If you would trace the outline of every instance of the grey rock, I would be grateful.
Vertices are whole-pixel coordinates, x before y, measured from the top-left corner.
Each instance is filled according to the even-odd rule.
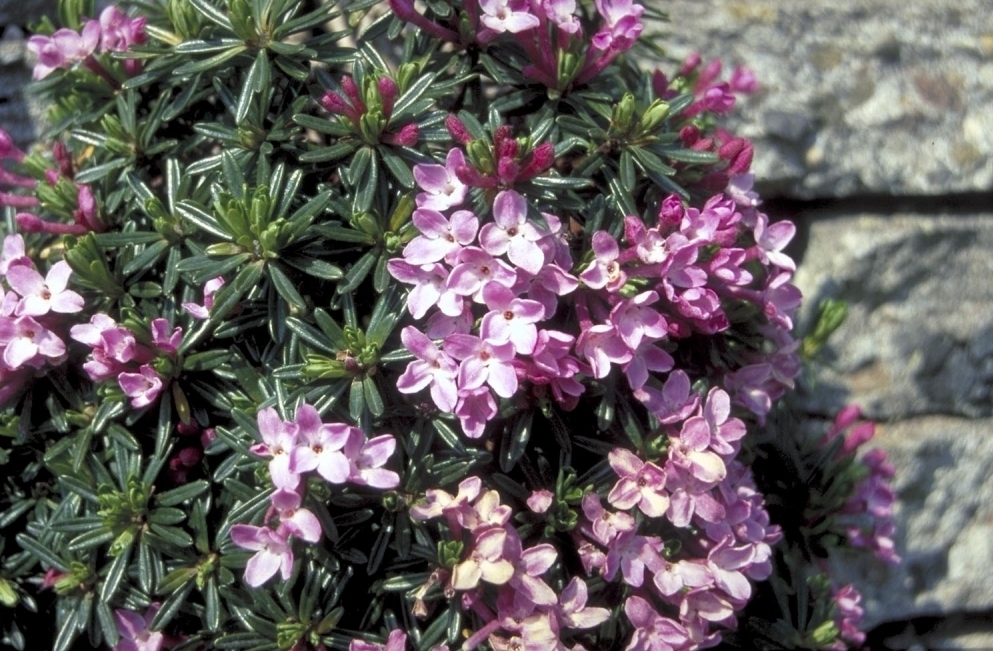
[[[902,419],[917,415],[944,414],[971,417],[993,417],[993,273],[993,216],[849,215],[824,212],[812,221],[805,255],[795,279],[805,297],[804,320],[808,321],[815,305],[825,297],[847,300],[850,316],[825,348],[824,364],[816,369],[818,386],[802,399],[809,410],[828,416],[841,404],[856,400],[868,415],[879,420]]]
[[[27,60],[25,54],[25,35],[17,26],[8,26],[0,40],[0,127],[7,131],[19,146],[26,147],[36,139],[44,111],[25,94],[25,88],[31,81],[31,64]]]
[[[0,28],[11,25],[27,26],[37,21],[44,15],[54,15],[57,4],[56,0],[0,0]]]
[[[811,0],[672,0],[659,7],[671,17],[663,43],[678,60],[696,50],[706,59],[720,56],[727,66],[743,64],[754,70],[764,89],[744,102],[730,124],[733,131],[754,141],[756,152],[753,168],[765,194],[811,198],[878,194],[927,195],[988,190],[993,184],[993,114],[988,109],[993,97],[993,15],[986,0]]]
[[[896,518],[898,523],[897,548],[904,561],[900,566],[883,566],[858,559],[838,558],[834,570],[839,581],[855,583],[863,594],[866,627],[870,628],[882,622],[953,613],[989,611],[993,604],[993,574],[988,570],[993,564],[993,475],[988,471],[993,462],[993,419],[963,419],[944,416],[928,416],[880,425],[873,443],[886,450],[898,472],[893,483],[898,496]],[[966,631],[953,629],[944,631],[945,636]],[[928,646],[927,648],[969,648]]]

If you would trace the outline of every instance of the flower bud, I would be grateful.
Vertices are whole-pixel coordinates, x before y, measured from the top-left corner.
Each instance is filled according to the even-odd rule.
[[[383,136],[382,140],[388,144],[396,146],[403,146],[410,147],[415,146],[419,138],[419,128],[417,123],[411,123],[402,127],[400,131],[394,134],[387,134]]]
[[[359,89],[351,76],[346,75],[342,78],[341,87],[357,113],[362,114],[366,112],[366,106],[362,99]]]
[[[612,120],[616,132],[627,132],[630,128],[635,109],[635,103],[634,96],[630,93],[625,93],[622,99],[614,108]]]
[[[382,76],[377,81],[377,87],[382,103],[382,112],[385,120],[388,122],[392,114],[395,103],[398,96],[398,89],[396,84],[389,76]]]
[[[670,108],[668,103],[662,100],[656,100],[648,107],[642,116],[641,121],[641,127],[646,131],[655,131],[669,115]]]
[[[449,114],[446,118],[445,123],[450,135],[455,142],[464,145],[468,145],[473,139],[466,128],[463,122],[454,114]]]

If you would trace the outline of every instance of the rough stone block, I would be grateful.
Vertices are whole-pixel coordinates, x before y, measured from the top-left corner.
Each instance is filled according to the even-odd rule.
[[[930,195],[988,190],[993,184],[993,114],[988,109],[993,99],[993,15],[986,0],[712,0],[675,0],[659,4],[676,21],[663,43],[676,58],[697,50],[706,59],[720,56],[727,65],[744,64],[753,69],[764,89],[745,102],[732,122],[734,132],[753,139],[756,146],[754,170],[766,194],[812,198],[874,194]]]

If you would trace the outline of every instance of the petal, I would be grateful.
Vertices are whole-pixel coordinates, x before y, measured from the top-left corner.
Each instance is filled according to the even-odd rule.
[[[231,527],[230,534],[231,540],[240,547],[255,551],[262,549],[266,544],[260,540],[259,535],[262,528],[250,525],[236,524]]]
[[[53,265],[46,276],[45,283],[53,294],[63,292],[67,287],[69,278],[72,274],[72,270],[68,263],[62,260]]]
[[[631,477],[636,476],[642,469],[645,463],[631,451],[622,448],[616,448],[608,454],[609,463],[619,477]]]
[[[45,288],[45,281],[37,270],[24,265],[16,265],[8,269],[6,278],[11,288],[23,297],[41,293]]]
[[[280,568],[281,560],[281,556],[272,553],[263,549],[258,552],[250,559],[246,565],[244,578],[247,584],[252,587],[259,587],[274,575]]]
[[[69,289],[53,295],[50,302],[51,310],[57,313],[74,313],[82,311],[84,304],[83,297]]]

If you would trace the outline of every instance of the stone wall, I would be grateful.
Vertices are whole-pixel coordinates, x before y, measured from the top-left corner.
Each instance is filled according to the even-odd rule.
[[[897,466],[899,549],[906,562],[896,569],[854,565],[840,568],[866,593],[867,622],[880,649],[993,648],[993,429],[993,165],[993,23],[988,0],[654,0],[680,22],[669,24],[666,44],[677,59],[696,49],[706,58],[720,57],[729,65],[745,63],[755,71],[764,89],[742,105],[731,128],[755,141],[755,170],[772,216],[793,219],[800,225],[798,282],[805,293],[808,313],[821,297],[841,298],[849,302],[851,316],[834,338],[817,384],[804,397],[810,413],[829,418],[843,403],[856,402],[881,424],[877,440]],[[22,56],[23,28],[54,2],[0,0],[0,123],[23,145],[35,136],[31,113],[20,89],[31,76]]]
[[[815,385],[803,397],[808,411],[827,418],[843,403],[857,403],[880,424],[875,444],[885,448],[898,469],[898,548],[906,562],[898,568],[846,564],[838,569],[864,590],[867,623],[880,649],[993,649],[993,368],[993,20],[988,2],[977,0],[673,0],[655,5],[679,20],[669,25],[669,53],[680,59],[691,51],[752,67],[764,88],[741,106],[732,130],[755,141],[755,169],[772,215],[796,220],[800,227],[798,284],[804,292],[806,314],[826,296],[847,300],[851,316],[834,337]]]

